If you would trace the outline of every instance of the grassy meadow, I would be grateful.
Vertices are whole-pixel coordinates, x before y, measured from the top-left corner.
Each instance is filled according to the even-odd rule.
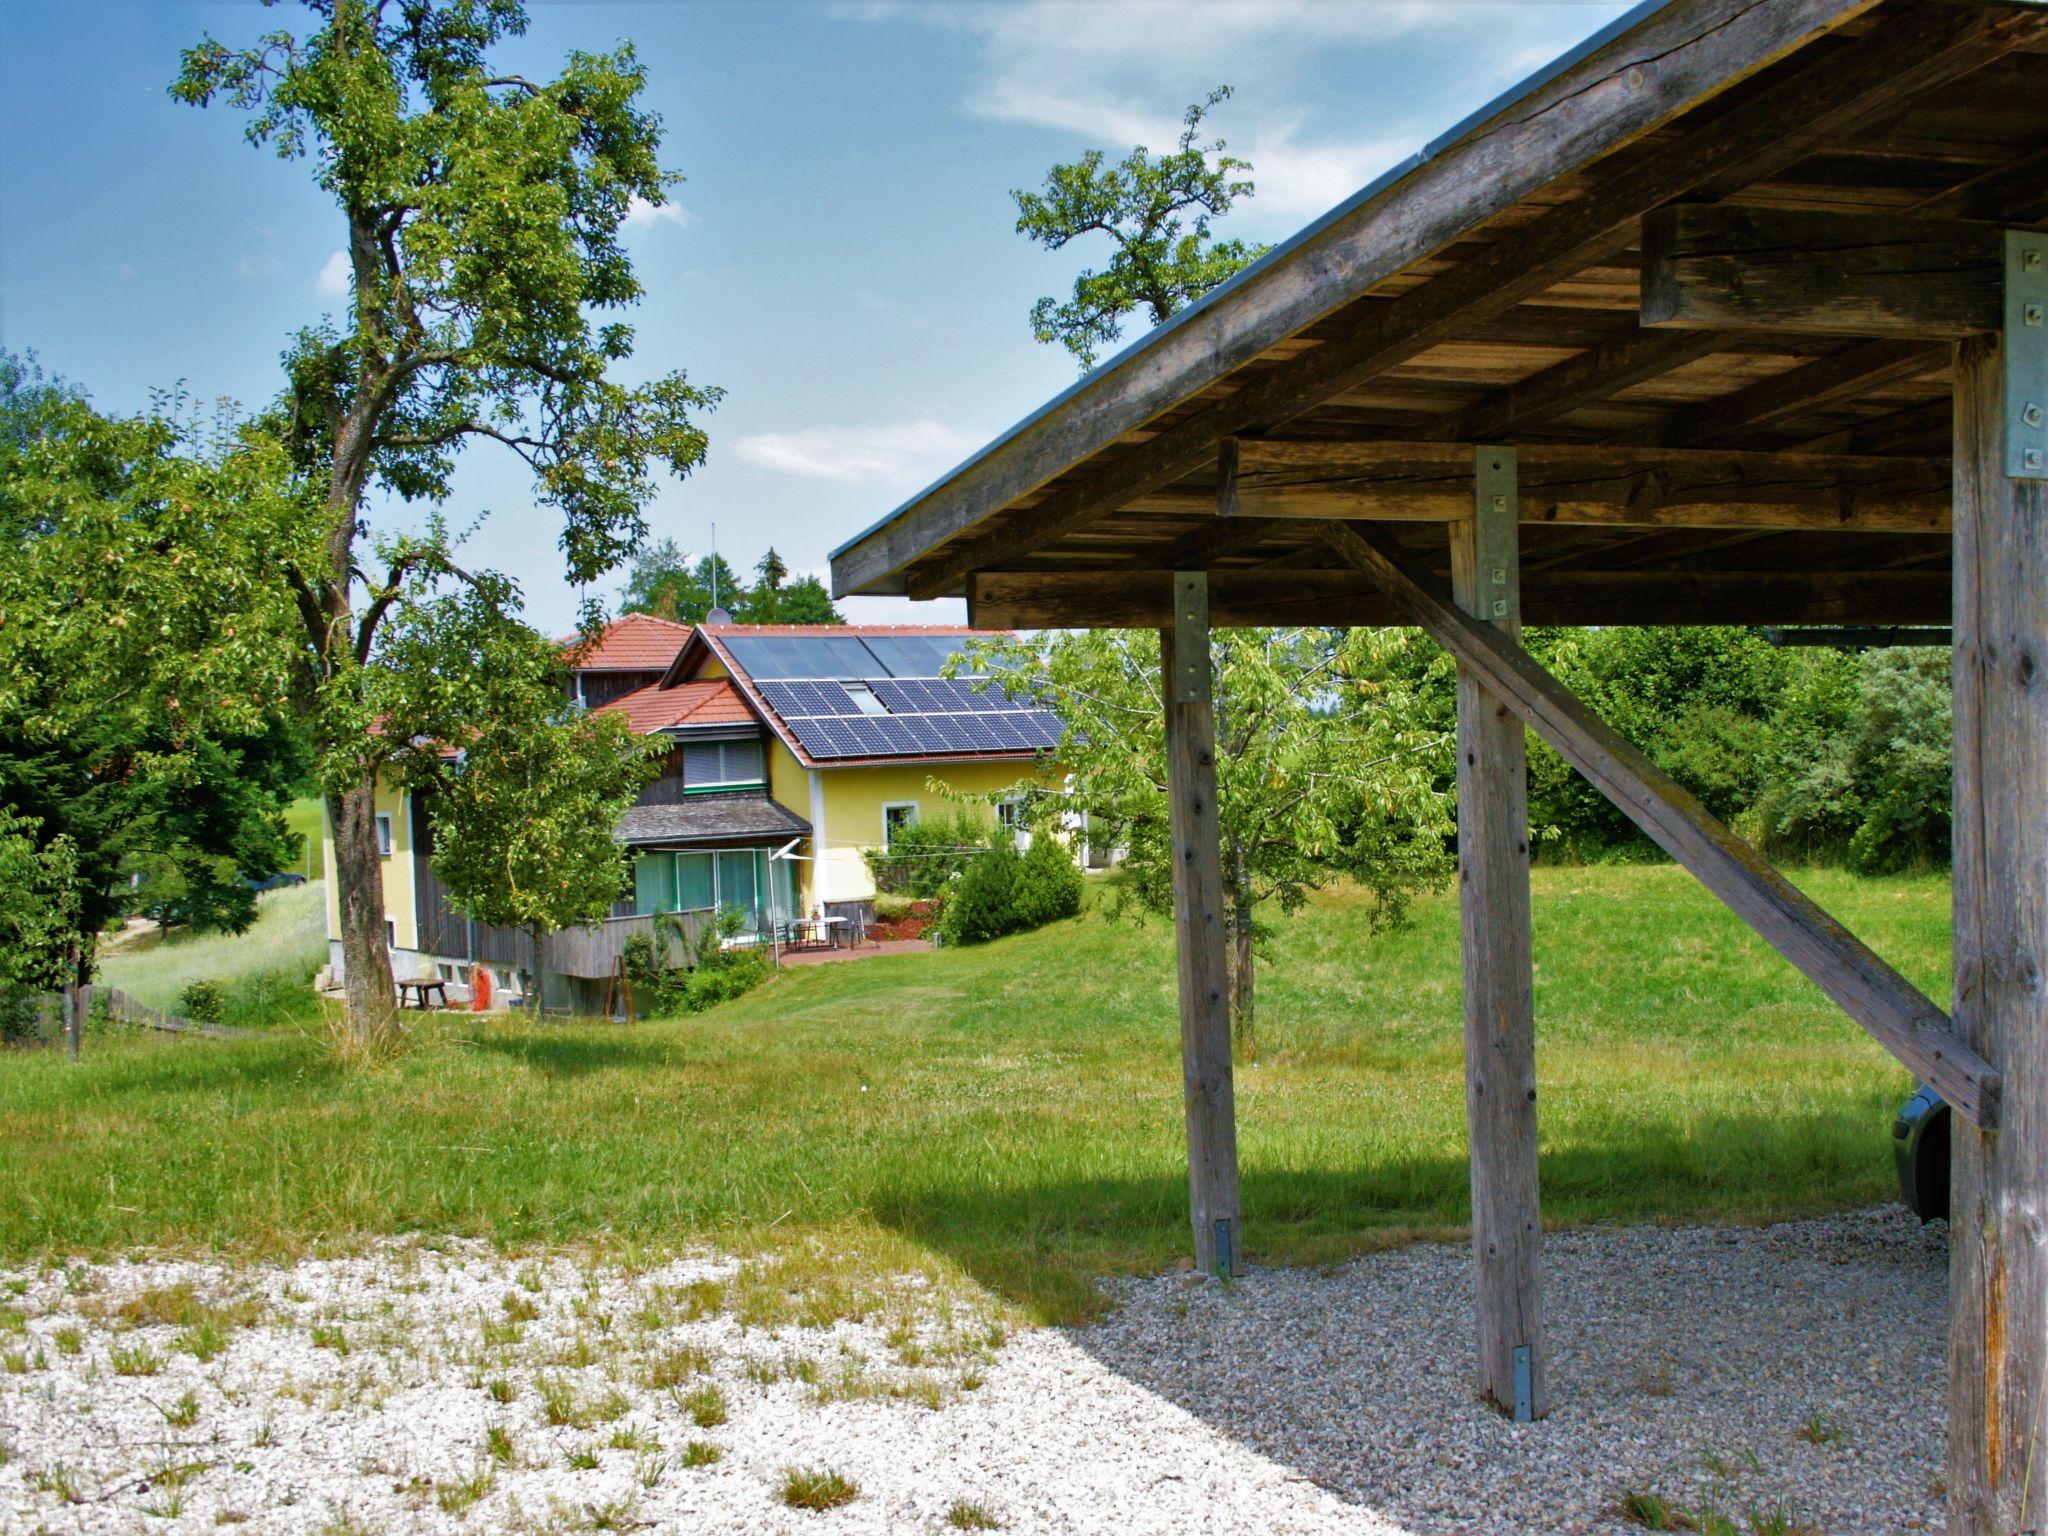
[[[0,1058],[0,1257],[156,1246],[256,1255],[400,1232],[483,1234],[508,1245],[589,1241],[620,1251],[709,1241],[744,1251],[805,1251],[850,1268],[912,1264],[973,1278],[1043,1318],[1085,1312],[1096,1274],[1165,1266],[1186,1250],[1185,1166],[1170,929],[1113,922],[1095,913],[987,946],[789,970],[747,998],[689,1019],[625,1026],[434,1018],[395,1061],[343,1068],[314,1025],[238,1042],[102,1036],[77,1070],[49,1051]],[[1681,872],[1665,866],[1541,868],[1535,878],[1545,1214],[1554,1222],[1773,1218],[1890,1198],[1888,1124],[1909,1086],[1905,1072]],[[1261,974],[1262,1058],[1237,1075],[1246,1245],[1256,1262],[1317,1262],[1462,1223],[1467,1215],[1455,900],[1423,901],[1407,929],[1372,936],[1362,898],[1336,891],[1287,921]],[[1948,881],[1937,875],[1876,881],[1816,870],[1806,887],[1935,998],[1947,996]]]
[[[176,927],[164,936],[151,931],[101,959],[97,980],[156,1008],[175,1011],[184,988],[194,980],[218,980],[224,984],[225,1006],[222,1022],[236,1027],[265,1028],[318,1025],[322,1006],[308,983],[327,956],[324,883],[316,881],[259,894],[257,922],[241,936],[219,933],[196,934]]]

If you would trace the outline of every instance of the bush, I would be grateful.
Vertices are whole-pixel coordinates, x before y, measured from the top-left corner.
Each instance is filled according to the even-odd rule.
[[[1040,833],[1022,858],[1015,889],[1018,928],[1032,928],[1079,914],[1082,898],[1082,877],[1069,848],[1053,836]]]
[[[183,1016],[198,1023],[220,1023],[226,1008],[226,990],[222,982],[214,979],[200,978],[187,983],[179,995],[178,1012]]]
[[[687,970],[658,965],[656,945],[649,936],[630,936],[624,947],[625,962],[637,999],[649,1016],[666,1016],[684,1012],[699,1012],[743,995],[766,980],[772,970],[771,956],[763,947],[727,949],[722,941],[737,936],[744,925],[744,913],[729,908],[701,930],[693,946],[693,965]],[[680,931],[679,920],[668,914],[656,917],[657,930]]]
[[[988,818],[962,808],[893,832],[889,849],[865,849],[864,856],[879,893],[929,900],[945,894],[968,869],[999,841],[997,826]]]
[[[961,876],[948,897],[940,920],[940,932],[946,944],[969,944],[985,942],[1012,931],[1016,925],[1016,896],[1023,863],[1011,842],[1005,841],[976,858]]]
[[[978,858],[963,874],[948,897],[940,921],[941,938],[948,944],[976,944],[1079,913],[1083,883],[1067,846],[1048,834],[1040,833],[1027,854],[1020,856],[1008,838]]]

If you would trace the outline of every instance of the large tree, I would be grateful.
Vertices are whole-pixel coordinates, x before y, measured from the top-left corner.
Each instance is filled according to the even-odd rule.
[[[265,596],[257,574],[291,521],[274,492],[282,459],[273,449],[200,426],[175,398],[135,418],[103,415],[74,387],[43,377],[31,362],[0,354],[0,702],[0,803],[45,853],[62,842],[72,893],[64,906],[67,990],[90,980],[99,932],[130,908],[129,875],[176,876],[178,919],[231,930],[247,926],[255,910],[244,876],[271,874],[288,855],[281,813],[304,759],[288,720],[281,613]]]
[[[1256,1056],[1255,957],[1268,935],[1267,914],[1297,912],[1311,891],[1338,879],[1353,880],[1372,895],[1374,924],[1399,920],[1411,896],[1445,877],[1454,806],[1440,776],[1453,744],[1430,719],[1425,696],[1388,679],[1384,650],[1401,642],[1399,631],[1242,628],[1218,632],[1212,642],[1219,826],[1227,905],[1233,1033],[1243,1053]],[[1088,817],[1089,840],[1126,848],[1117,905],[1129,912],[1168,912],[1172,906],[1172,859],[1158,636],[1150,630],[1053,633],[973,647],[1013,691],[1025,692],[1061,714],[1066,727],[1057,757],[1069,773],[1058,804]]]
[[[1019,213],[1016,231],[1053,252],[1089,235],[1105,235],[1114,247],[1105,266],[1080,273],[1068,301],[1041,297],[1030,312],[1033,334],[1040,343],[1064,345],[1084,370],[1094,367],[1099,350],[1120,340],[1124,318],[1142,308],[1156,326],[1260,256],[1266,247],[1213,239],[1210,221],[1227,213],[1236,199],[1254,194],[1250,163],[1227,154],[1225,140],[1199,143],[1206,114],[1232,94],[1226,85],[1186,109],[1175,150],[1156,157],[1142,145],[1112,165],[1102,150],[1090,150],[1078,161],[1054,165],[1041,192],[1012,191]]]
[[[460,575],[440,534],[370,540],[365,518],[373,493],[434,504],[446,499],[459,450],[475,439],[502,445],[532,468],[535,500],[559,513],[567,577],[592,582],[637,547],[659,467],[682,476],[703,460],[706,439],[695,418],[719,397],[675,372],[635,385],[613,377],[633,351],[632,327],[607,319],[642,296],[619,230],[634,204],[662,204],[677,179],[659,166],[660,121],[638,103],[644,77],[631,49],[571,54],[553,80],[493,68],[490,49],[527,25],[521,0],[302,0],[311,15],[306,31],[277,30],[244,48],[207,38],[185,52],[173,95],[199,107],[222,100],[247,114],[247,138],[287,159],[309,157],[315,181],[334,201],[351,290],[342,322],[301,329],[286,351],[287,389],[264,424],[285,446],[303,520],[270,564],[300,621],[300,654],[335,845],[348,1018],[358,1035],[389,1026],[393,995],[374,822],[375,778],[388,749],[373,727],[363,676],[386,616],[419,574]]]

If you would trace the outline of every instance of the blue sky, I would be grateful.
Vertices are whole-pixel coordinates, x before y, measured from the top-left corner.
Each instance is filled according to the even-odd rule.
[[[1062,292],[1100,249],[1048,255],[1016,236],[1010,194],[1086,148],[1168,144],[1184,104],[1226,81],[1237,90],[1213,124],[1252,165],[1259,192],[1220,227],[1250,240],[1280,240],[1497,92],[1621,12],[1615,3],[1472,3],[1468,0],[1195,0],[800,3],[796,0],[533,0],[530,32],[503,55],[526,73],[549,71],[568,50],[635,42],[667,131],[666,164],[687,177],[673,209],[636,223],[629,238],[645,284],[636,365],[724,387],[706,467],[665,489],[650,515],[654,533],[700,553],[712,537],[735,567],[748,568],[772,542],[795,569],[822,569],[829,550],[1074,379],[1068,357],[1032,341],[1025,316],[1037,295]],[[296,3],[267,10],[249,0],[0,0],[0,340],[87,387],[104,409],[139,409],[154,389],[181,381],[200,398],[269,399],[286,334],[340,303],[328,268],[340,245],[340,220],[297,164],[248,147],[231,111],[182,108],[165,95],[181,48],[208,31],[230,44],[309,19]],[[468,451],[448,513],[457,527],[488,511],[470,555],[519,579],[534,621],[561,630],[574,618],[550,514],[530,506],[519,464],[489,444]],[[860,600],[848,612],[871,621],[952,620],[959,605]]]

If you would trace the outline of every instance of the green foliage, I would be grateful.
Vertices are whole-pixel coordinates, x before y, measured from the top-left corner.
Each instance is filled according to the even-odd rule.
[[[390,735],[418,745],[399,760],[406,783],[426,792],[434,843],[432,865],[457,905],[481,922],[551,932],[604,918],[625,884],[627,864],[612,831],[661,764],[620,715],[577,710],[568,704],[560,648],[515,617],[517,595],[500,579],[477,578],[453,594],[401,601],[392,614],[374,694]],[[446,756],[446,744],[460,744],[459,757]]]
[[[659,952],[654,940],[642,935],[631,936],[624,947],[626,963],[641,1009],[653,1018],[700,1012],[748,993],[767,979],[773,972],[772,956],[762,945],[727,946],[744,930],[745,912],[730,907],[700,929],[692,949],[691,964],[687,969],[660,965],[656,954],[672,950],[671,936],[684,932],[679,919],[667,913],[653,919],[663,941]]]
[[[1254,195],[1249,163],[1226,154],[1223,139],[1199,144],[1205,114],[1232,94],[1225,85],[1187,108],[1176,149],[1156,158],[1142,145],[1111,166],[1101,150],[1090,150],[1077,162],[1054,165],[1041,192],[1012,191],[1019,213],[1016,231],[1053,252],[1090,233],[1106,234],[1116,247],[1102,270],[1084,270],[1075,280],[1072,299],[1062,303],[1048,296],[1037,301],[1030,316],[1035,339],[1065,346],[1085,370],[1094,367],[1099,351],[1120,339],[1124,317],[1143,307],[1155,326],[1263,254],[1265,247],[1212,239],[1210,221],[1228,212],[1236,198]]]
[[[1599,713],[1723,819],[1779,857],[1842,859],[1867,872],[1937,864],[1948,858],[1951,784],[1951,713],[1948,657],[1938,650],[1902,649],[1846,654],[1824,648],[1775,648],[1754,631],[1728,627],[1534,631],[1530,647]],[[1531,742],[1531,823],[1548,846],[1581,858],[1642,849],[1643,843],[1623,816],[1547,747]]]
[[[1219,821],[1234,946],[1232,980],[1240,1040],[1253,1044],[1253,954],[1270,939],[1267,916],[1297,912],[1309,892],[1340,878],[1354,878],[1373,895],[1376,922],[1396,922],[1413,896],[1444,879],[1452,808],[1444,777],[1452,751],[1428,684],[1405,675],[1407,634],[1388,630],[1244,629],[1218,632],[1211,646]],[[1067,727],[1056,757],[1071,776],[1056,804],[1066,813],[1087,815],[1090,841],[1126,848],[1116,910],[1134,914],[1172,910],[1172,863],[1158,637],[1151,631],[1088,631],[976,647],[1010,685],[1060,713]]]
[[[947,895],[940,919],[940,934],[946,944],[975,944],[1079,914],[1082,898],[1082,879],[1069,847],[1042,829],[1026,854],[1018,854],[1013,839],[1005,834],[972,860]]]
[[[225,988],[220,980],[209,978],[199,978],[188,983],[181,991],[178,1002],[178,1013],[197,1022],[208,1023],[220,1023],[225,1010]]]
[[[206,38],[185,51],[172,96],[199,107],[222,102],[244,114],[250,143],[310,164],[313,180],[336,204],[351,280],[343,315],[299,329],[285,352],[286,385],[274,406],[242,434],[292,515],[257,559],[233,568],[295,627],[289,660],[312,719],[324,790],[361,812],[381,768],[417,754],[411,736],[381,729],[373,679],[385,617],[438,579],[490,596],[504,585],[457,566],[447,529],[430,516],[424,534],[373,538],[364,515],[372,490],[409,502],[444,502],[462,449],[474,439],[502,444],[531,470],[533,500],[559,514],[566,576],[580,585],[595,581],[638,548],[661,472],[682,477],[702,462],[707,440],[696,419],[720,398],[675,372],[625,384],[634,330],[615,316],[643,293],[619,232],[635,204],[662,205],[680,179],[659,167],[660,121],[639,103],[645,79],[631,47],[570,54],[554,79],[532,78],[492,64],[491,50],[527,28],[521,0],[410,0],[401,7],[355,0],[306,0],[306,31],[275,30],[244,49]],[[379,1031],[389,963],[380,937],[381,885],[373,848],[357,837],[337,843],[353,1034]],[[558,736],[517,756],[507,730],[477,716],[478,750],[527,783],[571,784]],[[588,906],[589,869],[567,876],[574,897],[541,893],[514,860],[492,877],[467,867],[470,892],[495,891],[505,911]],[[588,603],[583,626],[594,633],[602,614]]]
[[[1079,914],[1082,905],[1083,881],[1071,848],[1047,831],[1041,830],[1023,855],[1017,877],[1014,896],[1018,929],[1034,928]]]
[[[66,978],[66,946],[76,941],[80,900],[76,850],[64,836],[41,841],[37,822],[0,808],[0,993],[55,989]]]
[[[251,575],[279,518],[258,460],[230,436],[200,431],[169,398],[138,418],[103,416],[73,386],[45,377],[33,361],[0,352],[0,542],[9,552],[0,566],[0,805],[27,821],[40,859],[65,863],[68,895],[37,915],[39,927],[62,915],[68,932],[46,938],[75,952],[79,980],[92,970],[98,934],[129,909],[129,876],[141,876],[144,901],[167,920],[230,930],[248,926],[254,903],[243,877],[273,874],[289,852],[280,816],[292,781],[304,771],[301,740],[285,720],[287,680],[276,645],[277,624]]]
[[[880,893],[927,900],[943,896],[970,866],[998,841],[1002,831],[987,813],[962,807],[892,830],[888,848],[864,848],[862,856]]]
[[[973,859],[953,888],[944,905],[939,926],[943,941],[950,945],[985,943],[1019,928],[1018,889],[1023,863],[1012,842],[1004,839]]]
[[[786,563],[771,546],[757,567],[758,580],[749,588],[719,555],[706,555],[691,563],[672,540],[664,539],[641,550],[633,558],[619,606],[622,612],[639,612],[693,625],[702,622],[716,601],[740,623],[843,624],[844,620],[817,576],[806,575],[790,583]]]

